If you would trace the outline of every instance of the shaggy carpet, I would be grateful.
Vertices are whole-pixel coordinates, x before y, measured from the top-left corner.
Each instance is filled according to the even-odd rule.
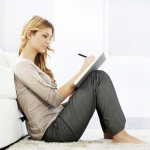
[[[104,139],[103,138],[103,133],[101,129],[86,129],[85,131],[78,142],[74,142],[62,143],[53,142],[47,143],[43,141],[38,141],[32,140],[29,136],[26,138],[13,145],[6,149],[9,150],[150,150],[150,130],[136,130],[126,129],[127,133],[128,133],[133,136],[149,143],[145,144],[134,144],[122,143],[116,144],[112,143],[112,140]]]

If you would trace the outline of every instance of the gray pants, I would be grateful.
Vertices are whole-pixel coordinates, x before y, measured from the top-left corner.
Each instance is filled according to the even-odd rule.
[[[105,134],[107,127],[113,136],[114,135],[124,129],[126,120],[118,100],[113,84],[108,74],[105,72],[101,70],[96,70],[91,72],[88,76],[83,82],[74,94],[70,99],[68,103],[65,107],[60,113],[57,117],[47,129],[42,139],[46,142],[77,142],[80,138],[84,132],[88,124],[94,113],[95,109],[96,109],[98,114],[100,123],[103,131]]]

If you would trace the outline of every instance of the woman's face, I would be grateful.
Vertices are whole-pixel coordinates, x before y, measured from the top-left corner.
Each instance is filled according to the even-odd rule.
[[[31,45],[33,49],[35,49],[37,53],[44,53],[47,49],[48,45],[49,47],[51,37],[52,35],[52,30],[51,28],[47,28],[42,31],[40,31],[36,32],[36,34],[31,36],[30,40],[28,41],[30,41],[30,45]]]

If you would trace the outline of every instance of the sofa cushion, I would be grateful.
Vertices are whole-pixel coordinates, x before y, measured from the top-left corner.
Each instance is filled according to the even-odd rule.
[[[5,68],[0,66],[0,99],[16,99],[17,97],[15,86],[14,78],[14,74],[10,68]]]
[[[9,68],[11,68],[16,60],[17,60],[18,56],[18,53],[16,52],[5,52],[3,53],[5,56],[5,60],[8,67]]]
[[[4,55],[2,50],[0,48],[0,66],[6,68],[8,67],[5,59],[5,55]]]

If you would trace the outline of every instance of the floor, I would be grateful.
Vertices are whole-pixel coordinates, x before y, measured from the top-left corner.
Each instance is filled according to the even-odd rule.
[[[150,118],[126,118],[126,122],[125,129],[150,129]],[[87,127],[87,129],[97,129],[101,128],[100,121],[99,123],[99,118],[97,116],[93,116],[90,121]],[[20,141],[21,140],[29,137],[30,136],[25,136],[27,137],[22,138],[14,143],[15,145],[15,143]],[[8,148],[10,145],[4,148],[4,149]],[[13,145],[12,143],[11,145]]]

